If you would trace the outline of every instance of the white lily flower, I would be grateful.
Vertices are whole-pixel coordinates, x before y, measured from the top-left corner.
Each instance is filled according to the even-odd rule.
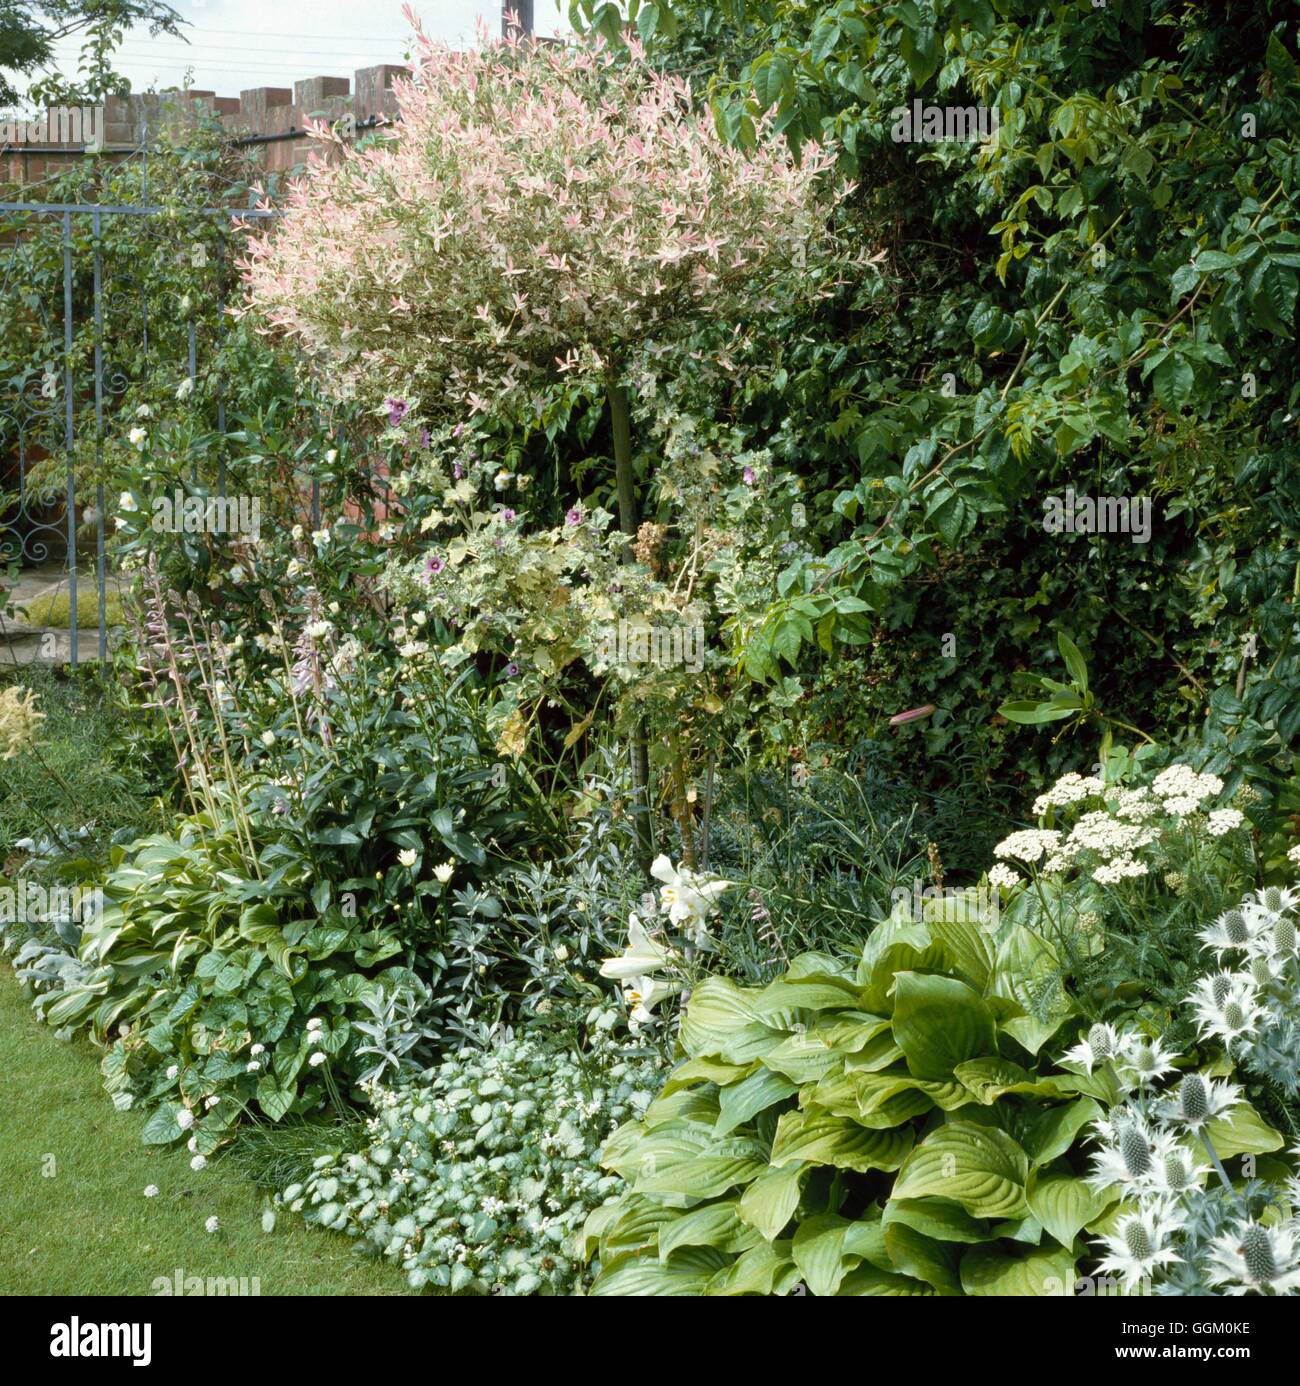
[[[628,945],[621,957],[606,959],[600,969],[601,975],[623,981],[644,977],[670,960],[668,950],[651,939],[636,912],[629,914]]]
[[[634,1031],[654,1019],[653,1009],[659,1002],[681,990],[679,983],[669,983],[654,977],[630,978],[623,990],[629,1005],[629,1028]]]
[[[704,919],[714,908],[712,902],[733,884],[724,880],[708,878],[687,868],[674,868],[667,855],[659,855],[651,865],[650,874],[661,883],[661,910],[668,915],[673,924],[680,926],[688,922],[696,923]]]

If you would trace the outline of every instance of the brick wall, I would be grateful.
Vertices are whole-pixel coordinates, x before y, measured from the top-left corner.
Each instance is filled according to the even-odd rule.
[[[386,64],[356,70],[352,78],[314,75],[289,87],[258,87],[241,91],[238,97],[222,97],[208,90],[134,95],[106,100],[104,108],[103,155],[118,159],[141,148],[163,125],[182,126],[201,108],[217,116],[234,139],[253,152],[266,172],[283,172],[305,161],[310,151],[322,146],[300,134],[307,118],[337,121],[351,114],[359,126],[399,114],[392,90],[393,78],[408,71],[403,64]],[[0,183],[12,192],[19,186],[38,183],[69,162],[83,157],[85,144],[59,140],[56,128],[53,141],[8,143],[0,147]]]

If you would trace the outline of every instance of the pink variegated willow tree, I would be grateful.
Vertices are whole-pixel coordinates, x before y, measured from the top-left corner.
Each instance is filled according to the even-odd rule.
[[[377,407],[388,396],[417,401],[424,416],[537,406],[541,388],[563,371],[593,376],[607,394],[613,432],[620,529],[634,535],[638,523],[625,366],[636,349],[698,319],[760,301],[771,272],[801,263],[827,239],[827,203],[816,190],[832,156],[813,146],[798,164],[782,141],[770,138],[748,154],[724,144],[682,80],[654,73],[638,47],[566,46],[512,36],[457,53],[427,40],[409,8],[419,48],[410,79],[395,84],[402,120],[394,138],[362,152],[344,148],[340,163],[319,165],[293,186],[274,234],[254,245],[246,268],[252,307],[298,340],[340,391]]]
[[[541,416],[548,387],[567,374],[608,400],[619,527],[629,539],[639,528],[628,379],[635,355],[708,318],[738,317],[760,311],[775,276],[830,263],[829,198],[821,192],[834,156],[807,145],[799,162],[779,138],[761,138],[749,153],[726,145],[683,81],[654,72],[637,43],[616,51],[599,43],[562,45],[512,35],[459,53],[428,41],[408,8],[418,44],[410,78],[394,86],[402,117],[391,138],[365,149],[340,148],[338,162],[318,164],[292,187],[274,232],[254,245],[246,268],[251,310],[298,341],[333,389],[381,412],[384,401],[399,397],[423,423],[480,412],[527,421]],[[649,820],[645,740],[637,733],[631,746],[634,793]]]

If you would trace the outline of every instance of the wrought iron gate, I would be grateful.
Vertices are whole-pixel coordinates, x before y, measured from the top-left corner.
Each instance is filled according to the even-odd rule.
[[[160,206],[0,202],[0,254],[9,245],[8,263],[0,282],[9,314],[30,313],[34,347],[42,325],[46,344],[59,341],[56,321],[61,313],[62,370],[56,368],[56,356],[31,361],[0,383],[0,466],[7,465],[10,475],[0,479],[10,501],[0,512],[0,564],[46,562],[63,550],[68,575],[70,664],[78,665],[78,531],[93,521],[98,620],[98,658],[104,660],[108,647],[103,450],[106,411],[131,382],[105,355],[106,314],[130,309],[132,285],[106,284],[102,234],[107,218],[139,218],[142,228],[171,210]],[[56,279],[47,284],[15,282],[17,251],[25,234],[61,230],[61,296]],[[78,495],[76,450],[86,439],[78,436],[78,401],[93,402],[92,445],[96,480],[92,505]],[[34,491],[30,479],[34,460],[55,464],[60,454],[65,460],[66,483],[59,501]],[[250,223],[278,215],[274,209],[209,207],[190,215],[227,219],[221,239],[223,246],[245,220]],[[194,312],[186,324],[187,359],[183,363],[192,387],[196,383],[200,345]],[[79,329],[90,329],[90,379],[79,378],[74,347]],[[142,277],[138,327],[147,357],[151,330]],[[89,265],[75,253],[74,229],[90,225]],[[84,284],[89,269],[89,310],[77,317],[75,287]],[[152,250],[176,254],[176,238],[169,232],[153,239]],[[218,390],[215,422],[219,436],[225,433],[225,401]],[[225,498],[225,457],[219,462],[218,494]],[[224,302],[217,301],[218,323],[223,319]],[[141,236],[142,249],[150,249],[150,237]]]

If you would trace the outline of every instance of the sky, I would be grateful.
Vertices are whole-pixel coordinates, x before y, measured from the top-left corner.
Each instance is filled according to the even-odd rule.
[[[184,85],[191,68],[190,87],[236,97],[241,89],[262,86],[292,86],[293,82],[314,76],[352,77],[355,68],[406,61],[410,30],[402,14],[403,0],[168,0],[187,22],[186,42],[166,36],[150,37],[147,28],[129,30],[113,64],[130,81],[133,90]],[[429,36],[458,44],[473,41],[476,19],[484,16],[499,33],[500,5],[482,0],[414,0],[413,6]],[[535,0],[535,29],[540,34],[554,34],[569,29],[556,0]],[[76,69],[80,43],[74,38],[59,44],[59,70],[68,75]]]

